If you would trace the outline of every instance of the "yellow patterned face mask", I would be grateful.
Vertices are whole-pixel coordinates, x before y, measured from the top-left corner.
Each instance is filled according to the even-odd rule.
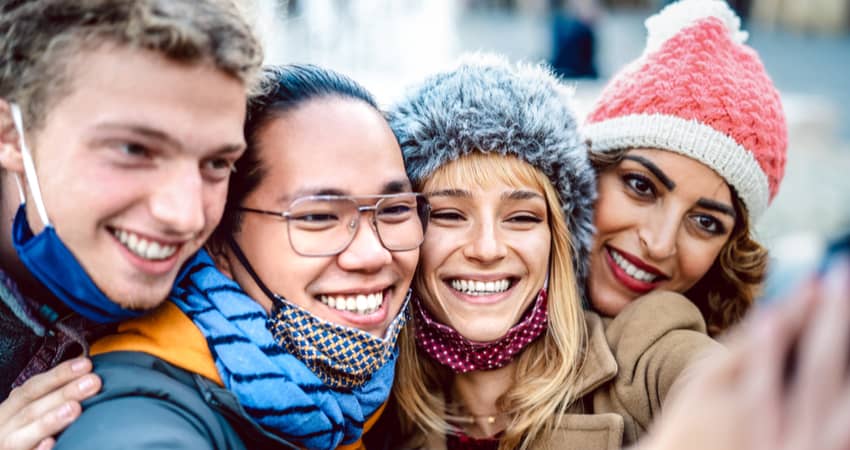
[[[279,345],[300,360],[326,384],[334,389],[349,389],[359,387],[368,382],[374,373],[382,367],[394,356],[397,338],[408,317],[408,307],[410,292],[408,292],[398,316],[390,323],[384,338],[379,338],[359,329],[342,326],[317,318],[307,311],[287,301],[276,302],[267,321],[266,325]]]

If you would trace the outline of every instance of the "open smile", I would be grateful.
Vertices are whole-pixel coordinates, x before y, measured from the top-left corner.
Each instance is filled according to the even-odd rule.
[[[151,261],[159,261],[166,260],[175,254],[182,244],[172,244],[147,238],[133,232],[124,229],[110,228],[111,233],[115,236],[119,243],[132,254],[140,258]]]
[[[479,296],[490,295],[507,291],[511,287],[512,283],[511,278],[503,278],[505,279],[487,281],[460,279],[453,279],[449,280],[449,283],[453,289],[468,295]]]
[[[616,279],[631,290],[640,293],[645,293],[657,287],[660,283],[669,279],[668,277],[658,270],[644,263],[634,256],[617,250],[609,246],[605,246],[606,254],[609,265]]]
[[[372,314],[377,311],[383,306],[385,298],[388,293],[389,289],[385,289],[380,291],[369,293],[362,293],[346,295],[341,294],[327,295],[318,295],[317,299],[329,307],[338,311],[351,312],[364,315]]]
[[[501,302],[503,300],[509,298],[510,294],[521,278],[507,275],[486,276],[464,275],[466,276],[450,277],[442,280],[444,284],[460,299],[466,302],[478,304],[489,304]]]

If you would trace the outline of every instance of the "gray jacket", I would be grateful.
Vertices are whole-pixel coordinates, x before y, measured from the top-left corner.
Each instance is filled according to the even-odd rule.
[[[183,449],[295,449],[294,445],[267,432],[251,420],[232,393],[200,375],[186,371],[146,353],[125,351],[93,356],[95,370],[103,379],[102,393],[83,403],[84,413],[59,436],[55,449]]]

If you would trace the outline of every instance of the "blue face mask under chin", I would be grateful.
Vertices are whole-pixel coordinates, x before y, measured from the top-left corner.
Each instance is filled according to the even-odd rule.
[[[96,285],[89,275],[62,241],[48,219],[40,191],[31,154],[25,142],[21,113],[17,105],[11,104],[11,110],[14,122],[20,137],[20,145],[27,182],[44,227],[38,235],[34,235],[26,217],[25,197],[20,178],[16,177],[22,202],[14,220],[12,233],[13,244],[21,261],[34,277],[61,301],[73,310],[85,317],[98,323],[111,323],[140,316],[142,312],[124,308],[110,300]]]

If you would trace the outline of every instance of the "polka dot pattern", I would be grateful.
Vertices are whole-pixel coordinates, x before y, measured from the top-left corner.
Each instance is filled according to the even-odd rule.
[[[415,336],[418,348],[426,353],[432,359],[458,373],[497,369],[505,366],[529,344],[541,335],[548,325],[547,291],[542,289],[531,309],[500,339],[494,342],[482,343],[470,341],[452,328],[438,322],[426,309],[418,298],[414,298],[416,314]]]

